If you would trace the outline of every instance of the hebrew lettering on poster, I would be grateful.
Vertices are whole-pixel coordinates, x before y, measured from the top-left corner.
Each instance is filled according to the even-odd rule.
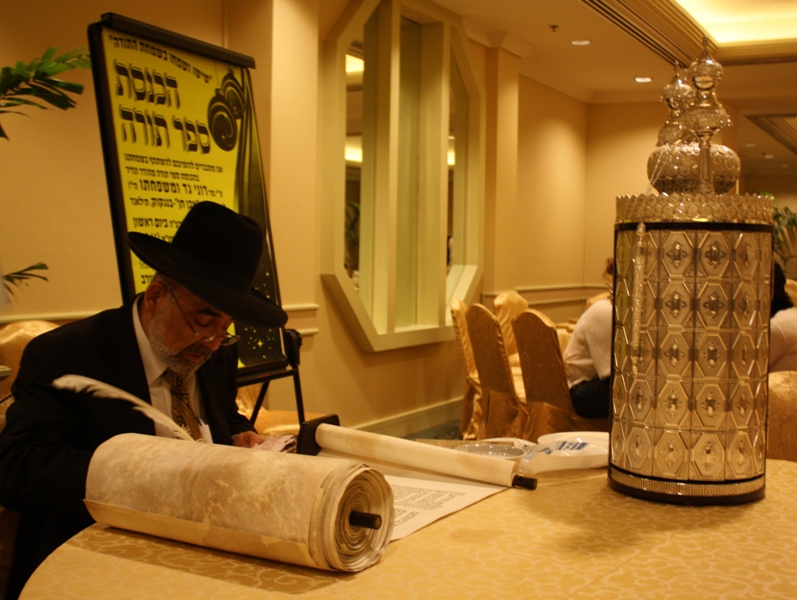
[[[126,243],[127,231],[139,231],[170,242],[187,212],[199,201],[214,201],[255,219],[264,231],[266,242],[254,288],[281,305],[249,74],[255,62],[249,57],[110,13],[88,29],[120,275],[125,298],[145,290],[155,273],[131,253]],[[280,332],[239,325],[237,333],[243,337],[238,349],[244,366],[285,361]]]

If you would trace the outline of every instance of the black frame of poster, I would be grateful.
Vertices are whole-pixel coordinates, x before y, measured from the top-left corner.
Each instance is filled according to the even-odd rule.
[[[124,120],[116,124],[112,98],[113,90],[122,97],[122,84],[117,80],[118,89],[111,87],[103,32],[107,30],[119,35],[120,44],[137,44],[136,38],[146,40],[149,52],[174,53],[216,61],[232,75],[235,68],[241,75],[241,83],[233,76],[232,81],[248,119],[248,127],[241,126],[236,156],[238,161],[233,183],[244,191],[238,197],[239,211],[255,219],[264,231],[264,252],[259,270],[265,289],[259,290],[280,306],[281,301],[271,236],[267,197],[260,158],[248,70],[255,67],[254,58],[113,13],[102,14],[100,21],[89,25],[88,36],[103,152],[114,233],[115,248],[123,297],[127,300],[136,295],[138,287],[147,284],[143,274],[136,282],[132,254],[127,242],[129,204],[125,192],[119,142],[120,135],[127,136]],[[253,422],[259,409],[269,380],[293,375],[300,421],[304,421],[298,376],[300,336],[298,332],[281,329],[255,328],[238,324],[236,333],[243,335],[238,349],[242,364],[238,371],[239,386],[263,382],[263,387],[252,417]],[[219,82],[212,75],[205,78],[219,85],[210,105],[217,99],[225,100],[219,89],[228,77]],[[176,198],[173,203],[181,207],[193,204]],[[134,143],[136,122],[128,121]],[[128,94],[133,95],[133,78],[128,78]],[[206,149],[210,153],[211,143],[209,134]],[[180,224],[173,218],[170,225],[175,227]],[[223,180],[228,183],[230,175],[228,170]],[[147,125],[139,121],[145,134]],[[139,81],[144,82],[144,76],[139,73]],[[262,189],[262,203],[258,196]],[[199,140],[199,130],[194,130]],[[164,130],[168,127],[164,119]]]

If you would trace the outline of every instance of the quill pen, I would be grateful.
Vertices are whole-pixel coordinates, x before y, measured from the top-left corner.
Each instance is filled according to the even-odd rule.
[[[142,413],[154,422],[167,428],[178,437],[190,441],[195,441],[188,433],[169,417],[156,408],[133,395],[125,391],[100,381],[88,377],[77,375],[64,375],[54,380],[51,385],[55,388],[89,393],[99,397],[124,400],[130,402],[134,405],[134,409]]]

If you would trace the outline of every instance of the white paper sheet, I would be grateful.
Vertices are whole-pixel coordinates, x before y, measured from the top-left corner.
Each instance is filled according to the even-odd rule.
[[[393,464],[368,459],[363,461],[369,466],[381,472],[393,491],[394,499],[394,527],[390,541],[397,541],[419,530],[435,521],[506,489],[506,487],[457,478],[432,472],[406,468]],[[355,457],[342,453],[326,450],[322,450],[319,456],[354,459]]]
[[[384,475],[394,494],[394,527],[390,541],[397,541],[437,520],[506,489],[498,486],[468,482],[456,483]]]

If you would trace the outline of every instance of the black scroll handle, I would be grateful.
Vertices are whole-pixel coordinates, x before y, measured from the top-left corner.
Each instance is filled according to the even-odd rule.
[[[530,490],[535,490],[537,486],[537,479],[535,478],[518,475],[514,475],[512,482],[512,487],[522,488]]]
[[[315,439],[316,431],[319,425],[324,424],[328,424],[338,426],[340,425],[339,417],[334,414],[329,414],[312,420],[308,422],[303,420],[300,424],[300,429],[297,439],[297,453],[307,455],[317,455],[321,450]],[[350,526],[378,530],[382,524],[382,516],[378,514],[352,510],[349,515],[348,521]]]

